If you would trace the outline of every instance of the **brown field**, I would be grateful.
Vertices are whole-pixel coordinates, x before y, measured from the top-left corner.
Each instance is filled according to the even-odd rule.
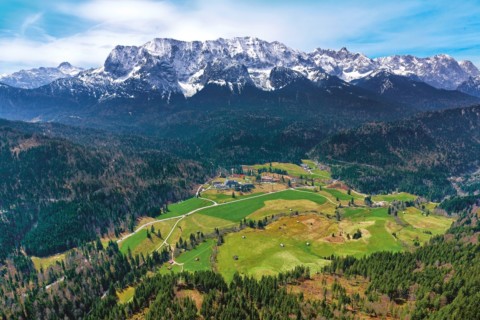
[[[348,295],[351,295],[355,293],[359,293],[361,297],[365,297],[365,292],[368,286],[368,280],[362,277],[357,277],[349,279],[340,276],[328,274],[315,274],[311,276],[312,279],[304,281],[297,285],[288,285],[287,288],[295,293],[303,292],[306,299],[313,300],[323,300],[325,296],[324,294],[326,289],[326,298],[329,303],[333,302],[331,287],[335,281],[345,288]]]
[[[183,289],[176,292],[176,297],[181,299],[186,298],[190,298],[194,301],[196,306],[198,310],[200,310],[203,302],[203,296],[200,292],[196,290],[191,290]]]
[[[287,285],[287,290],[293,293],[303,293],[305,299],[310,300],[321,301],[325,298],[328,303],[334,303],[338,301],[333,294],[332,287],[335,282],[340,285],[345,289],[347,295],[351,296],[356,293],[360,294],[360,298],[366,300],[365,304],[371,309],[375,311],[375,314],[367,314],[359,311],[357,306],[354,304],[347,309],[353,314],[355,319],[405,319],[404,315],[406,311],[414,307],[414,301],[408,301],[402,304],[398,304],[391,300],[386,296],[381,296],[378,302],[373,303],[368,301],[365,293],[369,284],[368,280],[362,277],[345,278],[339,275],[327,274],[313,274],[310,279],[297,284]]]

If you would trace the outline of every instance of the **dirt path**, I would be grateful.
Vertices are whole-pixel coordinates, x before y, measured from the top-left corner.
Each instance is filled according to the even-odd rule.
[[[218,203],[210,199],[204,198],[199,198],[201,199],[210,201],[213,203],[212,205],[199,208],[193,210],[180,216],[163,219],[158,219],[144,224],[138,227],[134,232],[124,236],[116,241],[119,243],[132,236],[140,231],[144,228],[151,225],[159,222],[171,220],[178,219],[171,230],[166,239],[171,235],[178,224],[182,219],[199,211],[217,206],[222,206],[230,204],[248,200],[267,196],[272,194],[284,192],[288,190],[292,190],[298,192],[303,192],[311,194],[313,192],[304,191],[293,188],[281,190],[249,197],[243,198],[236,200],[228,202],[222,203]],[[337,204],[327,197],[319,194],[313,193],[319,196],[324,198],[328,201],[335,205]],[[163,242],[161,246],[165,245]]]

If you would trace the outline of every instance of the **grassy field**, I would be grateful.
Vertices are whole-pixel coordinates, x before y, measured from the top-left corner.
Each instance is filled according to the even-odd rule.
[[[198,245],[194,250],[187,251],[179,256],[176,260],[178,264],[183,264],[183,270],[188,271],[195,272],[193,271],[212,270],[212,265],[210,259],[214,247],[217,241],[210,239]]]
[[[168,206],[168,212],[164,214],[157,216],[156,219],[163,219],[180,216],[190,212],[196,209],[207,206],[212,205],[212,202],[206,200],[193,197],[187,200],[178,203],[172,204]]]
[[[336,189],[323,188],[322,191],[326,192],[332,195],[335,199],[337,198],[340,200],[350,201],[352,198],[355,199],[363,199],[363,197],[353,192],[352,191],[350,195],[348,195],[347,191]]]
[[[384,195],[376,195],[372,197],[372,200],[377,202],[382,201],[391,202],[395,200],[400,201],[411,201],[416,200],[417,196],[405,192],[401,192],[401,193],[390,194]]]
[[[316,169],[313,161],[301,160],[311,168],[315,168],[313,169],[311,174],[298,165],[290,163],[286,163],[272,162],[272,169],[286,170],[289,176],[298,177],[302,176],[305,177],[317,179],[331,179],[330,175],[328,172]],[[251,166],[256,169],[265,168],[270,168],[270,162],[265,164],[259,164]]]
[[[395,252],[412,249],[416,241],[422,243],[429,240],[433,235],[445,232],[453,220],[442,216],[422,216],[420,211],[410,210],[397,221],[393,216],[388,215],[386,208],[344,208],[342,212],[341,221],[316,214],[308,214],[295,217],[285,217],[267,226],[266,230],[245,229],[238,233],[230,234],[225,237],[225,243],[219,248],[217,269],[229,280],[236,270],[244,274],[256,276],[271,274],[290,269],[299,264],[310,266],[314,271],[329,262],[321,258],[333,255],[351,255],[359,257],[379,251],[390,251]],[[363,235],[360,239],[355,240],[351,237],[359,229]],[[238,256],[238,260],[234,260],[233,256]]]
[[[247,193],[243,193],[231,190],[218,191],[216,190],[209,190],[202,193],[202,197],[212,200],[218,203],[223,203],[235,201],[237,200],[268,193],[274,191],[279,191],[287,189],[287,187],[283,185],[279,184],[274,184],[268,185],[264,184],[262,185],[256,185],[256,188],[252,190],[252,192]],[[236,193],[235,194],[235,198],[232,197],[232,192]]]
[[[119,300],[119,303],[123,304],[128,302],[133,299],[133,297],[135,293],[135,288],[133,287],[128,287],[122,291],[116,293]]]
[[[433,235],[443,234],[447,228],[451,226],[452,220],[442,216],[434,215],[425,216],[421,211],[413,207],[405,209],[405,213],[400,213],[399,216],[405,221],[416,229],[426,231],[430,231]]]
[[[313,193],[305,192],[301,192],[293,190],[284,190],[286,191],[263,195],[259,197],[222,205],[204,209],[197,212],[200,214],[237,222],[239,221],[265,206],[265,201],[276,200],[309,200],[321,205],[327,201],[323,196]]]
[[[178,224],[174,231],[168,239],[168,243],[173,247],[177,241],[178,242],[180,237],[185,240],[189,238],[190,234],[195,234],[200,231],[206,235],[211,234],[215,231],[215,228],[223,229],[238,225],[238,223],[232,221],[209,216],[197,214],[193,214],[186,217],[181,220]]]
[[[201,193],[203,194],[200,195],[205,198],[210,199],[218,203],[223,203],[235,200],[235,198],[232,198],[232,194],[231,196],[232,191],[231,190],[227,190],[220,192],[216,192],[218,191],[212,189]]]
[[[304,199],[300,200],[284,200],[280,199],[278,200],[273,200],[265,201],[264,206],[260,209],[247,216],[247,218],[255,220],[259,220],[265,217],[268,217],[275,214],[282,213],[298,212],[303,213],[309,212],[312,213],[334,213],[334,205],[328,202],[321,205],[313,201]]]
[[[315,161],[304,159],[303,158],[302,163],[308,165],[312,172],[313,173],[321,178],[326,179],[331,179],[331,176],[330,172],[323,170],[318,169],[314,162]]]
[[[270,224],[263,230],[247,228],[235,233],[229,233],[224,236],[225,243],[218,248],[217,260],[214,267],[229,280],[236,271],[246,275],[259,276],[273,274],[291,269],[297,265],[307,265],[314,271],[319,270],[329,261],[324,258],[333,255],[361,257],[379,251],[390,251],[395,252],[412,249],[435,235],[444,233],[451,224],[452,219],[434,215],[426,216],[418,209],[408,208],[396,217],[387,214],[387,208],[369,208],[363,206],[363,195],[353,192],[349,196],[344,189],[324,188],[320,190],[287,190],[285,185],[275,183],[274,190],[279,192],[269,193],[273,185],[259,185],[253,192],[245,194],[236,193],[236,198],[231,197],[231,191],[206,190],[201,196],[215,201],[220,204],[213,207],[211,201],[194,198],[169,206],[169,212],[159,218],[179,217],[176,219],[156,222],[154,226],[164,237],[172,231],[171,236],[167,240],[168,245],[174,246],[180,237],[186,239],[200,231],[206,235],[213,233],[216,227],[221,230],[236,226],[244,218],[259,220],[265,217],[281,213],[300,212],[298,216],[285,216]],[[175,272],[183,270],[191,271],[212,269],[211,256],[217,241],[211,239],[199,245],[196,249],[182,253],[175,260],[177,264],[166,264],[159,272]],[[144,229],[120,243],[120,250],[125,253],[130,249],[133,254],[149,254],[165,241],[152,234],[151,239],[147,238],[147,231]],[[406,193],[373,196],[374,201],[414,200],[416,196]],[[272,163],[272,167],[288,171],[292,175],[309,175],[304,169],[294,164]],[[340,208],[340,221],[336,220],[337,197],[344,206],[353,198],[360,207],[348,207]],[[358,231],[362,232],[360,239],[353,239],[353,235]],[[200,209],[194,214],[182,217],[181,216],[196,209]],[[128,299],[129,292],[119,294],[126,296],[119,300]],[[307,160],[306,164],[315,167],[314,163]],[[256,167],[268,167],[267,163]],[[434,208],[429,203],[427,209]],[[146,218],[143,222],[152,221]]]
[[[36,270],[40,270],[41,268],[46,269],[50,266],[54,265],[55,263],[60,262],[65,259],[66,253],[61,253],[59,254],[58,254],[46,257],[38,257],[32,256],[31,259],[33,263]]]
[[[178,219],[171,219],[173,220],[161,221],[153,224],[155,231],[160,230],[162,238],[158,238],[156,234],[151,234],[150,238],[147,237],[147,228],[149,232],[151,230],[151,226],[147,226],[126,239],[119,244],[120,250],[124,254],[128,252],[129,247],[133,255],[143,253],[144,255],[149,254],[159,247],[163,240],[168,234]]]
[[[233,274],[237,271],[243,274],[257,276],[276,273],[292,269],[295,265],[306,265],[312,268],[312,270],[318,270],[328,262],[322,259],[319,255],[312,251],[311,247],[307,245],[308,238],[318,236],[317,232],[308,232],[308,229],[312,227],[307,220],[308,216],[301,216],[294,218],[284,218],[268,226],[265,230],[249,229],[245,229],[238,233],[230,234],[225,237],[225,243],[219,248],[217,268],[228,280],[232,278]],[[319,216],[314,216],[321,220],[316,223],[319,228],[322,223],[326,222],[326,218]],[[238,260],[234,260],[233,256],[238,256]],[[297,219],[300,223],[296,223]],[[325,232],[325,236],[329,232]]]
[[[286,163],[272,162],[272,169],[276,169],[285,170],[287,171],[288,175],[295,176],[297,177],[301,175],[303,176],[308,174],[303,168],[298,165],[290,163]],[[258,164],[253,166],[255,169],[266,168],[268,169],[270,167],[270,163],[265,163],[267,164]]]

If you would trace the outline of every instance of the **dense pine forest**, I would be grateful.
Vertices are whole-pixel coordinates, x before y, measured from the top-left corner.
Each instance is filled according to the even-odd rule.
[[[93,140],[91,134],[82,134],[80,130],[66,129],[61,126],[53,129],[77,142],[45,134],[45,128],[18,123],[4,122],[0,127],[0,161],[2,165],[0,171],[0,208],[2,216],[0,227],[0,259],[4,259],[10,252],[23,246],[28,254],[43,256],[63,251],[95,239],[98,235],[121,232],[132,228],[137,216],[157,215],[168,202],[175,202],[188,196],[196,184],[204,181],[207,175],[206,166],[196,161],[183,159],[168,152],[153,144],[149,145],[140,138],[131,137],[127,138],[110,135],[99,136]]]

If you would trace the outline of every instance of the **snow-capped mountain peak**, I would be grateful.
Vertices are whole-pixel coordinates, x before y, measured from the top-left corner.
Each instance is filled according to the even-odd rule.
[[[64,74],[67,75],[71,76],[75,76],[81,72],[82,70],[83,72],[83,68],[76,67],[72,65],[68,62],[63,62],[56,68]]]
[[[370,73],[378,67],[373,60],[360,53],[353,53],[344,47],[337,51],[329,49],[324,49],[318,48],[308,55],[309,57],[317,67],[320,67],[328,73],[338,77],[346,81],[350,81],[367,76]]]
[[[346,47],[336,50],[318,48],[309,53],[293,49],[278,41],[270,42],[253,37],[236,37],[229,39],[220,38],[206,41],[184,41],[167,38],[156,38],[140,46],[116,46],[107,57],[103,66],[95,70],[80,71],[66,62],[48,72],[55,74],[49,78],[31,76],[36,73],[46,74],[45,68],[23,71],[24,76],[16,75],[12,77],[0,77],[0,81],[11,85],[32,88],[60,78],[72,77],[71,80],[59,80],[51,86],[57,88],[66,86],[67,92],[85,92],[98,98],[105,99],[112,97],[136,97],[135,90],[143,93],[149,91],[157,92],[163,96],[172,93],[180,93],[186,96],[191,96],[208,84],[226,85],[233,91],[238,91],[246,85],[253,85],[263,90],[274,90],[282,87],[291,80],[303,78],[318,84],[334,77],[350,82],[383,72],[408,77],[416,81],[423,81],[437,88],[454,89],[470,78],[480,75],[479,70],[469,61],[458,61],[447,55],[441,54],[425,58],[421,58],[410,55],[398,55],[372,59],[363,54],[349,51]]]
[[[397,55],[393,56],[374,59],[378,66],[385,68],[398,75],[407,76],[416,75],[422,81],[435,87],[452,90],[471,76],[470,72],[474,72],[474,69],[468,70],[460,65],[455,59],[448,55],[442,54],[424,58],[420,58],[410,55],[405,55],[401,56]],[[468,66],[467,61],[462,64]]]
[[[27,70],[23,70],[10,74],[0,76],[0,82],[4,83],[11,86],[27,89],[34,89],[53,82],[54,81],[63,78],[72,77],[78,75],[83,69],[73,66],[67,62],[63,62],[57,68],[47,67],[43,67]]]

